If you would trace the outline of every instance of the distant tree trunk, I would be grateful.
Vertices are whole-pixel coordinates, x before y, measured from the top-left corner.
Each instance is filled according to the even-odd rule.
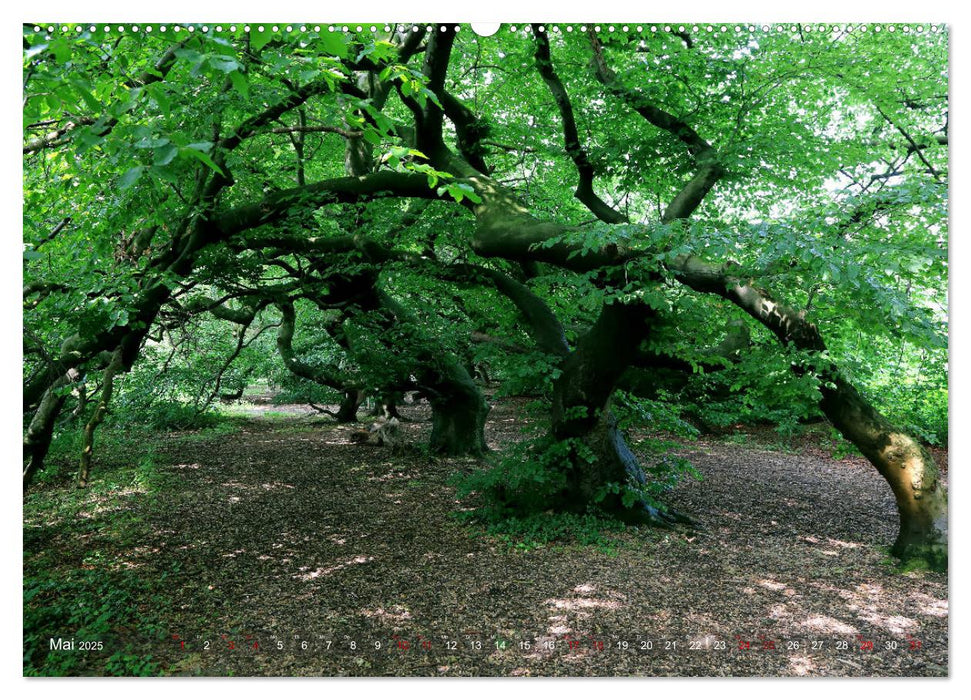
[[[450,456],[483,455],[488,449],[484,435],[485,420],[490,408],[478,387],[462,364],[450,353],[444,351],[438,342],[417,330],[419,326],[410,312],[383,291],[376,290],[375,306],[385,310],[389,322],[408,329],[408,342],[413,345],[415,383],[432,406],[432,430],[429,446],[433,452]]]
[[[124,369],[123,354],[120,346],[114,353],[111,361],[105,371],[101,396],[96,405],[95,409],[84,430],[82,447],[79,465],[78,480],[79,485],[83,487],[88,485],[90,477],[90,468],[93,449],[95,432],[105,417],[113,394],[114,380],[117,374]]]
[[[378,417],[391,418],[395,418],[402,421],[402,416],[398,413],[397,404],[403,398],[403,394],[399,391],[392,391],[382,394],[380,400],[376,402],[371,414]]]
[[[244,383],[234,391],[226,393],[220,393],[219,398],[222,403],[232,403],[241,399],[246,387]]]
[[[358,422],[357,413],[360,406],[363,402],[365,398],[365,392],[359,389],[347,389],[344,393],[344,397],[340,404],[336,417],[337,422],[342,424]]]
[[[429,445],[433,452],[451,456],[468,455],[479,456],[488,450],[484,434],[484,426],[490,407],[469,375],[457,361],[451,360],[438,377],[428,378],[427,395],[432,408],[432,431]]]

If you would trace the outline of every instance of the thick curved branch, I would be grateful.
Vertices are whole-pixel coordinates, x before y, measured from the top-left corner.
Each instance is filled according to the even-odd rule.
[[[725,173],[725,168],[718,162],[716,150],[684,121],[652,104],[646,97],[635,90],[622,85],[606,62],[602,45],[595,33],[591,31],[589,36],[593,53],[593,63],[595,75],[608,91],[623,101],[654,126],[670,133],[685,145],[698,166],[695,176],[689,181],[667,207],[661,221],[668,222],[689,217],[714,185]]]
[[[562,325],[544,300],[537,296],[525,285],[500,271],[482,266],[469,264],[450,266],[456,270],[473,277],[485,277],[505,296],[512,302],[524,317],[529,327],[531,336],[541,351],[561,357],[567,356],[570,351]]]
[[[680,256],[672,266],[678,280],[696,291],[718,295],[733,303],[768,328],[782,343],[811,353],[815,360],[814,372],[820,380],[820,408],[834,426],[867,457],[889,484],[895,496],[901,520],[899,534],[893,550],[895,554],[906,555],[913,546],[936,561],[947,559],[947,501],[933,458],[917,441],[893,425],[877,411],[825,356],[826,347],[816,326],[806,319],[805,314],[778,302],[750,282],[732,276],[732,264],[717,265],[705,262],[694,256]],[[795,371],[804,372],[806,368],[793,366]]]
[[[568,94],[553,65],[549,40],[547,33],[540,30],[540,25],[534,24],[532,32],[536,42],[535,63],[538,71],[546,84],[556,103],[560,114],[563,128],[565,149],[575,165],[579,179],[574,195],[583,204],[599,219],[607,223],[623,223],[627,221],[626,217],[602,200],[594,191],[593,184],[595,173],[594,168],[581,144],[572,105]]]
[[[280,356],[288,370],[295,375],[319,384],[342,392],[353,387],[350,380],[329,368],[311,366],[298,358],[293,348],[293,338],[295,333],[296,315],[295,308],[291,300],[275,304],[282,314],[282,318],[277,337],[277,346]]]
[[[213,216],[214,233],[217,239],[224,239],[246,230],[279,220],[292,213],[291,208],[311,209],[334,203],[350,203],[386,197],[396,197],[426,199],[448,199],[447,195],[440,195],[428,185],[427,176],[420,174],[383,171],[359,177],[336,178],[272,193],[256,204],[243,205]]]

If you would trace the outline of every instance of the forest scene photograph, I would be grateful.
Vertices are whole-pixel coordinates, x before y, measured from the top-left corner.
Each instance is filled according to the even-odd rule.
[[[146,23],[22,24],[23,676],[628,676],[943,677],[949,676],[948,505],[949,30],[945,24],[833,23],[728,24]]]

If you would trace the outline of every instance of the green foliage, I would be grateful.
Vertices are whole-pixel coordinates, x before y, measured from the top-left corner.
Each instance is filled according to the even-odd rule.
[[[602,513],[591,512],[583,514],[547,511],[516,516],[512,515],[484,521],[484,532],[496,538],[510,549],[516,551],[528,551],[558,543],[563,544],[575,543],[584,546],[593,546],[607,553],[613,552],[614,542],[610,535],[624,530],[624,524],[615,518]],[[462,513],[460,519],[473,524],[483,524],[482,515]]]
[[[514,513],[534,513],[547,510],[557,505],[567,482],[567,474],[573,467],[574,448],[589,449],[575,441],[557,441],[545,434],[517,445],[498,458],[487,468],[476,471],[458,483],[459,495],[463,497],[475,492],[483,495],[489,504],[478,514],[490,520],[500,520]]]
[[[487,466],[457,480],[458,493],[462,498],[476,493],[482,501],[475,511],[475,517],[486,522],[495,523],[527,518],[569,505],[567,489],[572,474],[581,466],[594,464],[598,457],[582,439],[572,438],[558,440],[545,432],[510,447]],[[685,477],[700,479],[701,475],[686,459],[670,454],[681,446],[670,440],[652,438],[638,441],[636,445],[647,480],[645,484],[615,482],[604,484],[592,498],[589,507],[601,510],[609,496],[618,496],[624,509],[639,508],[642,504],[662,511],[666,508],[661,498]],[[687,424],[681,423],[683,431],[693,430]],[[600,514],[604,517],[616,517],[616,512],[610,515]]]
[[[119,646],[118,630],[127,626],[137,627],[141,634],[162,635],[164,631],[157,621],[161,611],[169,602],[155,592],[156,581],[146,580],[138,571],[110,571],[103,568],[103,562],[94,554],[87,568],[77,569],[65,575],[41,572],[24,576],[24,676],[61,676],[91,673],[99,658],[110,675],[157,675],[159,668],[149,657],[138,656],[128,651],[128,643]],[[51,651],[49,643],[51,636],[102,643],[102,649],[93,651]]]
[[[630,221],[614,226],[595,220],[574,195],[577,173],[546,86],[535,68],[535,38],[517,30],[485,39],[465,30],[456,35],[444,86],[483,140],[472,144],[448,116],[442,138],[454,154],[474,152],[490,166],[488,182],[414,141],[415,115],[439,105],[419,54],[403,60],[398,36],[297,26],[289,33],[241,27],[174,32],[104,32],[106,25],[67,25],[69,32],[24,30],[24,145],[66,128],[53,142],[24,156],[24,381],[40,377],[67,341],[107,343],[146,332],[134,370],[119,380],[108,425],[182,429],[212,426],[211,404],[256,382],[278,391],[279,401],[333,402],[335,390],[291,374],[279,361],[271,327],[279,318],[272,305],[259,313],[237,357],[238,325],[189,308],[196,294],[238,310],[240,295],[262,288],[297,300],[296,356],[309,367],[349,378],[373,391],[410,381],[419,366],[431,377],[449,371],[445,357],[486,371],[500,394],[550,397],[560,359],[539,352],[522,313],[490,283],[455,272],[464,264],[487,265],[515,278],[550,307],[574,345],[607,303],[643,301],[667,321],[649,348],[686,362],[694,370],[686,385],[615,402],[625,428],[687,435],[689,421],[713,427],[771,421],[785,438],[818,413],[819,388],[813,358],[789,351],[751,322],[753,344],[729,359],[711,356],[736,310],[721,299],[685,292],[670,267],[692,255],[710,262],[734,261],[726,270],[805,314],[826,339],[828,357],[892,420],[931,444],[947,441],[947,65],[948,33],[928,24],[923,32],[789,31],[720,27],[684,38],[664,31],[602,33],[604,55],[619,83],[637,92],[639,99],[682,120],[715,150],[726,173],[688,221],[668,221],[665,209],[697,172],[697,149],[639,116],[606,90],[590,69],[591,45],[584,31],[550,33],[552,57],[573,105],[582,147],[594,172],[594,191]],[[495,185],[518,215],[556,225],[528,242],[537,254],[569,246],[567,263],[598,252],[635,251],[636,262],[578,272],[542,264],[523,270],[520,255],[478,257],[468,206],[495,202]],[[375,173],[420,176],[429,189],[413,199],[321,200],[315,186],[346,176],[345,159],[354,143]],[[535,445],[527,464],[499,467],[528,501],[540,503],[561,485],[562,460],[583,459],[582,445]],[[187,266],[174,265],[203,220],[220,226],[241,211],[259,209],[308,182],[278,218],[195,250]],[[351,281],[371,280],[401,308],[401,313],[365,311],[361,295],[331,299]],[[66,412],[77,407],[77,389],[94,390],[102,372],[91,359],[65,402]],[[487,333],[506,345],[469,344],[471,332]],[[361,94],[361,72],[387,91]],[[57,472],[65,438],[57,434],[51,461]],[[387,259],[366,254],[362,240],[390,251]],[[254,237],[272,235],[279,246],[253,246]],[[150,302],[169,294],[157,314]],[[263,118],[266,108],[293,103]]]

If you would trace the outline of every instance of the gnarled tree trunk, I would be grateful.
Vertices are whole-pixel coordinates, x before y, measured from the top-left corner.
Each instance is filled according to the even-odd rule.
[[[948,560],[948,540],[947,495],[941,484],[936,464],[926,449],[910,436],[896,428],[867,402],[853,386],[837,376],[830,384],[822,387],[823,398],[819,405],[836,428],[864,454],[888,483],[894,494],[900,519],[898,534],[891,551],[903,560],[924,560],[935,569],[946,569]]]
[[[359,389],[352,388],[345,390],[344,399],[340,403],[336,418],[337,422],[343,424],[358,422],[357,412],[365,397],[365,392]]]
[[[887,481],[895,496],[899,517],[899,531],[891,552],[905,560],[923,559],[935,569],[947,569],[947,497],[932,457],[915,439],[893,425],[873,407],[829,361],[815,371],[820,380],[821,410],[846,439],[853,443]],[[707,263],[694,256],[683,256],[673,263],[678,279],[695,290],[719,295],[731,301],[774,333],[780,342],[820,356],[827,349],[817,327],[806,318],[806,314],[778,302],[749,282],[732,276],[735,268],[732,264],[718,265]],[[796,372],[808,371],[794,366]]]
[[[640,498],[632,507],[624,506],[622,496],[612,485],[641,487],[647,484],[648,478],[627,444],[610,409],[610,399],[619,380],[637,355],[640,346],[657,314],[641,303],[625,304],[614,302],[604,306],[595,324],[579,341],[576,350],[562,362],[562,373],[554,384],[552,412],[552,432],[555,439],[579,441],[590,455],[578,453],[579,444],[574,446],[564,499],[566,506],[576,509],[595,503],[628,519],[666,526],[674,522],[691,523],[689,518],[671,511],[663,511]]]
[[[26,492],[36,474],[43,469],[53,436],[55,421],[62,408],[66,398],[63,388],[78,380],[80,376],[79,372],[72,367],[45,391],[29,423],[24,440],[24,451],[23,490]]]
[[[446,370],[448,377],[445,381],[438,380],[433,391],[427,391],[432,409],[432,431],[429,444],[431,450],[436,453],[454,456],[467,455],[478,456],[489,450],[484,435],[484,426],[490,407],[467,372],[456,361],[455,366]]]

